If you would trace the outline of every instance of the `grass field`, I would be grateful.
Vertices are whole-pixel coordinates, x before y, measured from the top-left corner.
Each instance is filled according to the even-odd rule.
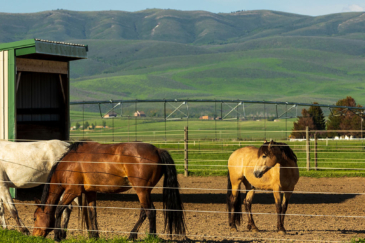
[[[264,120],[256,121],[204,121],[197,119],[166,121],[162,119],[137,119],[133,118],[127,119],[104,119],[98,118],[96,113],[85,113],[84,118],[90,123],[101,124],[103,119],[111,127],[92,130],[81,130],[71,131],[71,138],[75,140],[90,139],[104,143],[115,142],[135,142],[135,141],[152,143],[158,147],[168,149],[173,156],[179,173],[184,173],[184,127],[188,125],[189,171],[190,175],[203,176],[217,175],[222,176],[227,175],[227,162],[231,153],[242,146],[254,146],[259,147],[265,139],[286,142],[296,153],[301,176],[322,177],[365,176],[365,152],[363,140],[318,140],[317,159],[318,169],[314,171],[314,141],[311,141],[310,172],[306,168],[306,154],[305,141],[298,141],[292,142],[285,138],[290,135],[294,119],[283,119],[276,122]],[[79,112],[72,112],[72,126],[77,122],[82,123]]]
[[[121,117],[113,119],[101,119],[99,113],[86,112],[82,116],[82,112],[72,111],[71,116],[71,126],[75,126],[76,123],[83,124],[87,121],[89,124],[102,125],[104,121],[109,128],[99,128],[92,130],[87,130],[80,129],[71,131],[71,138],[78,140],[82,138],[88,138],[102,142],[139,141],[149,142],[164,141],[184,141],[184,127],[188,127],[189,131],[189,140],[244,140],[284,139],[290,135],[293,123],[297,119],[284,119],[275,121],[267,121],[266,119],[256,120],[237,121],[234,117],[229,120],[201,120],[196,118],[171,120],[166,121],[162,118],[149,118]]]
[[[264,100],[286,100],[316,101],[320,103],[333,103],[342,97],[344,93],[353,96],[360,104],[364,103],[362,96],[364,86],[361,81],[364,73],[361,68],[364,58],[346,53],[337,53],[308,48],[289,48],[285,46],[270,49],[264,48],[269,39],[258,43],[264,46],[260,48],[245,50],[245,47],[235,44],[237,49],[233,48],[230,52],[217,52],[195,55],[189,54],[181,56],[152,57],[134,61],[113,65],[110,73],[73,79],[71,83],[72,88],[71,99],[78,100],[129,99],[176,98],[222,98]],[[90,68],[89,64],[80,62],[75,64]]]

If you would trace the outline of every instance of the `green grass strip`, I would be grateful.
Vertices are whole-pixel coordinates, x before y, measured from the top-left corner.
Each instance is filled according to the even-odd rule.
[[[47,238],[30,236],[25,235],[15,230],[8,230],[0,229],[0,242],[5,243],[54,243],[55,241],[51,239]],[[62,241],[64,243],[119,243],[124,243],[131,242],[125,237],[104,238],[94,239],[90,239],[86,237],[83,236],[73,237]],[[133,242],[153,243],[168,242],[152,235],[146,235],[146,238]]]

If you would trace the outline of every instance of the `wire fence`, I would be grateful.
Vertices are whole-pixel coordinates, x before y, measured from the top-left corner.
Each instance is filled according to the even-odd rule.
[[[308,109],[312,107],[323,107],[323,113],[312,119],[328,121],[337,116],[348,116],[354,122],[352,127],[346,126],[348,131],[343,130],[339,132],[328,130],[317,131],[321,137],[352,136],[363,138],[364,108],[358,107],[282,102],[236,100],[176,100],[134,100],[75,102],[71,102],[71,137],[76,140],[87,138],[104,142],[137,141],[153,142],[164,141],[177,141],[185,139],[181,131],[185,127],[189,127],[190,140],[221,140],[254,141],[267,139],[282,140],[288,140],[294,136],[299,139],[305,136],[305,131],[293,131],[294,122],[303,117],[299,108]]]
[[[365,206],[362,202],[365,192],[361,188],[362,178],[357,178],[355,182],[347,180],[348,177],[364,177],[365,163],[362,124],[362,116],[358,117],[362,129],[333,131],[308,131],[308,135],[294,138],[292,133],[305,134],[305,130],[293,131],[293,124],[299,118],[297,106],[284,104],[251,104],[216,102],[204,103],[205,109],[201,109],[201,104],[170,102],[159,103],[133,103],[127,104],[111,102],[107,104],[72,104],[70,136],[71,141],[90,140],[107,143],[129,142],[133,143],[146,142],[169,151],[176,163],[165,166],[175,166],[179,174],[185,174],[187,164],[190,178],[179,177],[180,189],[185,206],[184,212],[188,228],[187,237],[197,241],[207,240],[220,242],[231,241],[271,242],[275,241],[324,242],[345,242],[357,237],[365,238],[365,212],[361,208]],[[297,165],[302,179],[294,191],[293,201],[286,216],[285,226],[289,232],[286,236],[277,236],[276,231],[276,216],[273,195],[268,195],[269,199],[258,196],[274,193],[265,190],[255,189],[259,202],[253,204],[253,215],[258,218],[257,223],[263,234],[250,233],[241,226],[239,233],[229,233],[227,216],[228,212],[224,210],[227,190],[226,177],[229,168],[227,162],[229,157],[235,150],[247,146],[260,147],[265,139],[285,143],[292,148],[298,159]],[[96,206],[101,222],[99,231],[109,237],[116,235],[128,235],[138,217],[139,208],[138,198],[130,196],[130,191],[121,195],[107,197],[99,194],[100,200]],[[175,188],[165,187],[160,183],[153,187],[143,187],[153,190],[152,199],[156,201],[156,212],[166,211],[162,205],[162,190]],[[27,215],[27,227],[32,228],[32,214],[36,204],[19,200],[14,204],[22,208],[20,216]],[[340,177],[341,186],[337,181],[319,182],[309,177],[322,178]],[[82,229],[74,222],[67,230],[76,234]],[[145,235],[148,223],[141,228],[139,235]],[[158,229],[157,236],[168,238],[167,234]],[[156,225],[163,225],[163,217],[158,216]],[[138,186],[112,185],[116,187],[138,188]],[[98,184],[87,185],[87,183],[81,186],[106,187]],[[111,161],[102,161],[111,165],[119,164]],[[85,161],[91,165],[101,161]],[[247,193],[248,189],[240,188],[241,193]],[[187,138],[184,130],[185,126],[189,129]],[[199,177],[201,176],[226,176],[222,177]],[[2,183],[11,183],[4,179]],[[307,187],[305,181],[311,181]],[[143,165],[151,165],[147,161]],[[321,135],[315,139],[315,134]],[[122,203],[117,206],[114,202]],[[61,161],[67,163],[73,161]]]
[[[274,202],[269,200],[260,206],[251,214],[260,219],[257,224],[264,232],[257,236],[244,230],[238,233],[228,233],[227,211],[221,209],[225,201],[224,197],[227,191],[225,183],[218,187],[209,187],[210,182],[198,176],[195,186],[184,186],[184,180],[180,177],[180,190],[183,197],[189,198],[184,211],[186,219],[189,223],[187,237],[196,240],[203,240],[220,241],[224,240],[237,241],[245,240],[250,241],[265,241],[334,242],[342,242],[364,235],[365,232],[358,228],[365,223],[365,212],[359,208],[354,208],[346,202],[364,196],[365,192],[353,187],[350,183],[341,185],[341,189],[333,187],[332,190],[319,184],[308,190],[297,189],[293,192],[303,198],[310,198],[304,203],[294,202],[300,205],[309,205],[301,209],[290,204],[295,209],[292,213],[290,209],[286,215],[286,228],[290,230],[286,237],[279,236],[274,233],[274,227],[270,227],[270,221],[273,226],[276,222],[276,214],[273,205],[269,210],[262,206]],[[318,146],[318,171],[312,171],[320,176],[341,177],[345,175],[364,176],[365,158],[362,154],[363,152],[362,140],[331,140],[321,142]],[[226,175],[229,167],[227,161],[230,154],[236,149],[246,146],[262,146],[262,141],[255,142],[249,141],[194,141],[189,141],[189,171],[198,175]],[[127,235],[134,222],[130,218],[128,226],[119,226],[120,222],[114,218],[110,218],[110,213],[118,216],[118,218],[131,217],[130,212],[136,212],[140,210],[137,197],[124,203],[121,196],[111,201],[122,201],[120,206],[108,203],[102,199],[96,207],[101,218],[109,224],[101,226],[99,232],[108,237],[115,235]],[[168,164],[165,166],[176,166],[178,172],[183,173],[184,169],[184,146],[178,142],[169,142],[165,141],[154,143],[158,147],[168,149],[174,159],[175,164]],[[307,171],[306,160],[306,146],[304,141],[290,141],[284,141],[291,147],[298,157],[298,166],[301,176],[306,175]],[[305,228],[316,227],[312,225],[325,223],[325,230],[336,231],[334,224],[341,228],[341,225],[346,225],[346,232],[353,231],[357,234],[339,232],[336,236],[329,234],[323,237],[321,231],[311,230],[296,236],[295,231],[303,231],[294,225],[301,220],[301,226]],[[22,207],[20,217],[32,218],[33,210],[37,204],[26,201],[15,200],[14,205]],[[140,187],[144,188],[153,188],[157,202],[156,212],[167,211],[162,208],[160,195],[163,189],[176,189],[172,187],[163,187],[161,183],[153,187]],[[321,210],[326,206],[320,204],[328,203],[328,196],[344,199],[337,202],[338,210],[331,211]],[[116,164],[129,164],[124,162],[98,161],[83,161],[79,163],[94,164],[99,163]],[[68,231],[80,235],[81,228],[74,222]],[[315,210],[311,207],[312,203],[307,201],[316,196],[314,205],[321,205],[319,210]],[[193,221],[201,226],[206,224],[206,233],[203,229],[195,230]],[[86,184],[75,184],[75,185],[100,187],[112,185]],[[208,197],[202,206],[195,197]],[[157,234],[160,237],[168,237],[169,235],[160,230]],[[27,219],[26,227],[31,228],[35,226]],[[256,193],[272,193],[265,190],[256,189]],[[212,226],[212,222],[217,222],[213,232],[208,229]],[[348,225],[348,220],[357,220],[355,224]],[[241,193],[247,193],[248,189],[240,188]],[[3,183],[15,183],[14,181],[2,180]],[[143,230],[139,233],[142,237],[146,234]],[[11,163],[15,161],[1,160],[6,163]],[[346,207],[354,209],[349,211],[342,208]],[[69,163],[74,161],[61,161],[61,163]],[[138,186],[126,186],[130,188],[138,188]],[[157,221],[162,224],[162,217]],[[153,164],[146,161],[144,165]],[[121,185],[113,185],[117,187],[126,187]],[[261,227],[259,222],[265,223]],[[16,229],[17,226],[8,225]],[[257,208],[257,203],[252,206]],[[138,217],[132,216],[137,221]],[[242,212],[243,216],[248,213]],[[109,210],[107,214],[103,212]]]

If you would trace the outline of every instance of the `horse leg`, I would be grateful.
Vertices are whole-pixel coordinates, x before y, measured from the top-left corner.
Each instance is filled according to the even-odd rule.
[[[275,201],[277,216],[277,227],[278,233],[282,235],[286,234],[285,230],[283,226],[282,217],[282,205],[281,192],[280,194],[281,189],[279,186],[275,186],[273,189],[273,193]]]
[[[63,195],[63,197],[60,201],[56,209],[55,215],[56,219],[55,221],[54,238],[55,241],[61,241],[61,240],[66,238],[66,229],[62,229],[61,226],[61,219],[63,212],[72,202],[78,195],[77,195],[70,193],[66,190]]]
[[[150,232],[148,233],[152,234],[156,234],[156,213],[155,208],[153,203],[151,201],[151,207],[147,212],[147,216],[149,220],[150,228]]]
[[[145,211],[142,207],[140,210],[140,216],[134,227],[130,233],[130,235],[128,239],[131,240],[136,240],[138,235],[137,234],[142,224],[145,220],[147,216]]]
[[[156,231],[156,213],[154,209],[155,209],[152,203],[151,202],[150,195],[151,189],[140,188],[136,188],[136,191],[140,201],[141,207],[141,211],[139,220],[136,223],[130,234],[129,239],[133,240],[137,239],[139,229],[146,218],[147,217],[148,217],[150,225],[150,233],[155,235]]]
[[[284,231],[285,233],[284,223],[285,215],[287,210],[288,204],[292,194],[292,192],[284,192],[283,200],[282,204],[281,221]]]
[[[97,220],[96,203],[97,193],[95,192],[86,192],[85,194],[88,204],[87,203],[88,219],[88,230],[89,238],[99,238],[98,227]]]
[[[254,188],[251,185],[245,178],[243,181],[247,191],[246,196],[244,200],[245,210],[248,220],[247,229],[250,231],[255,232],[259,232],[259,230],[256,226],[254,222],[252,212],[251,210],[252,202],[255,192]]]
[[[73,208],[72,204],[71,203],[68,207],[65,208],[62,214],[61,227],[62,228],[65,230],[68,228],[69,221],[71,213]],[[78,206],[82,205],[81,204],[80,201],[80,197],[78,197],[74,199],[74,203],[75,202],[77,206],[77,210],[80,211]],[[61,199],[62,201],[63,196],[62,194],[60,201]]]
[[[62,214],[61,226],[65,231],[68,227],[68,225],[70,217],[72,210],[72,204],[69,204],[71,205],[67,205],[69,206],[65,208]],[[60,199],[61,201],[63,198],[63,194]],[[74,200],[77,205],[77,200],[76,200],[77,198]]]
[[[3,202],[0,198],[0,219],[2,227],[5,229],[7,228],[5,217],[4,208]]]
[[[237,230],[237,226],[235,225],[240,225],[240,221],[242,216],[241,211],[242,213],[242,205],[240,189],[241,180],[237,178],[231,178],[229,173],[228,175],[227,200],[228,212],[228,214],[230,231],[232,232],[236,232]]]
[[[0,190],[2,195],[2,201],[5,205],[9,211],[11,215],[15,220],[21,232],[27,235],[31,234],[30,233],[28,229],[27,229],[25,225],[19,217],[18,212],[14,204],[10,194],[9,189],[6,185],[0,185]],[[5,220],[4,218],[3,225],[5,224]]]

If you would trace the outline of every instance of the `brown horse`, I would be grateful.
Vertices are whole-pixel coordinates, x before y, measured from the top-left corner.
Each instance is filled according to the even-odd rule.
[[[185,228],[183,206],[180,197],[176,170],[174,162],[169,153],[150,144],[142,143],[101,144],[94,142],[83,143],[79,142],[71,145],[68,151],[59,163],[53,167],[43,191],[41,202],[37,199],[36,203],[42,205],[37,207],[34,216],[35,221],[33,235],[45,237],[54,228],[56,242],[66,238],[66,233],[61,228],[61,216],[64,209],[78,196],[85,192],[88,209],[87,214],[90,218],[86,222],[91,237],[99,237],[96,216],[96,193],[117,193],[126,191],[132,188],[136,191],[141,205],[140,217],[131,232],[129,238],[133,240],[137,238],[139,228],[147,217],[149,221],[151,235],[156,233],[156,214],[154,206],[151,200],[151,191],[164,174],[163,191],[163,201],[165,226],[170,234],[185,234]],[[59,200],[63,193],[63,198]]]
[[[297,165],[297,157],[287,144],[283,143],[265,142],[259,149],[251,146],[238,149],[230,156],[228,163],[228,171],[227,202],[228,208],[229,224],[231,231],[237,231],[236,224],[240,225],[242,203],[240,193],[240,186],[242,181],[245,186],[247,191],[246,197],[243,202],[245,206],[245,210],[248,218],[248,230],[255,232],[259,231],[254,222],[251,211],[251,206],[255,191],[255,188],[263,190],[272,190],[275,200],[277,216],[277,229],[279,234],[285,234],[284,219],[292,192],[299,178],[299,171]],[[283,191],[283,198],[281,198],[281,191]]]

